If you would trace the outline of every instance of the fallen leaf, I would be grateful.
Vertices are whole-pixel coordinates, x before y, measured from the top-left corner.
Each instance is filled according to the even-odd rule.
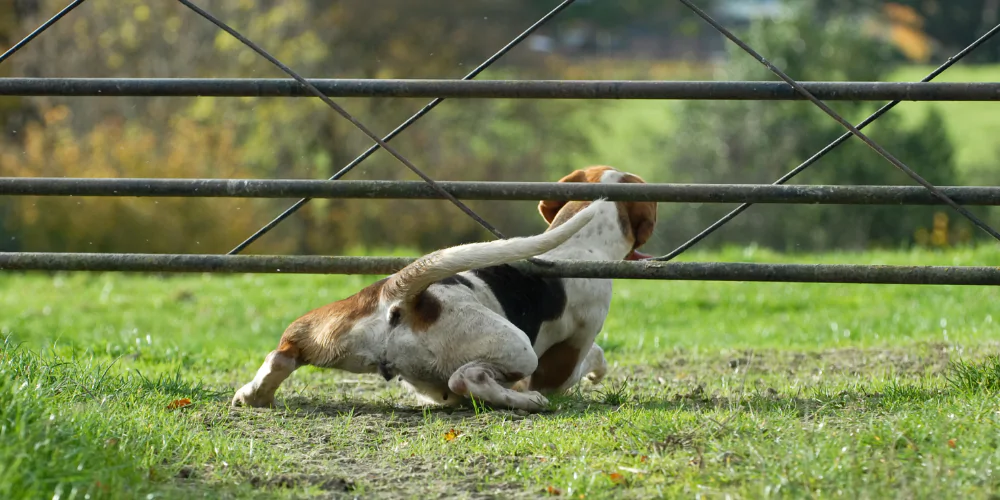
[[[640,457],[640,462],[646,462],[648,459],[648,457],[644,455]]]
[[[445,434],[444,439],[449,442],[452,441],[461,435],[461,431],[458,431],[452,428]]]
[[[558,496],[561,495],[561,490],[557,489],[552,486],[548,486],[545,491],[550,495],[554,496]]]
[[[117,438],[110,438],[105,441],[105,445],[108,447],[115,447],[119,443],[119,439]]]
[[[613,483],[617,484],[621,484],[624,480],[625,479],[623,475],[618,473],[612,473],[608,474],[609,478]]]
[[[186,398],[175,400],[167,405],[167,409],[171,410],[184,407],[192,404],[190,399]]]
[[[956,446],[956,439],[949,439],[947,443],[950,448],[955,448]]]

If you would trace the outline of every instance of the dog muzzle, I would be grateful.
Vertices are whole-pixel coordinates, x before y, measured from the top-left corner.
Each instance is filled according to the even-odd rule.
[[[395,376],[390,365],[385,361],[383,360],[378,363],[378,373],[387,381],[391,381]]]

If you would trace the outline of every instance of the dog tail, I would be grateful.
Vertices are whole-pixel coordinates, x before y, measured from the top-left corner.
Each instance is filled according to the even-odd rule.
[[[426,255],[416,260],[389,278],[382,289],[382,298],[388,302],[399,300],[408,302],[414,299],[433,283],[464,271],[509,263],[539,255],[557,247],[574,235],[590,222],[602,203],[608,203],[602,199],[594,202],[571,218],[565,223],[538,235],[486,242],[466,244],[439,250]]]

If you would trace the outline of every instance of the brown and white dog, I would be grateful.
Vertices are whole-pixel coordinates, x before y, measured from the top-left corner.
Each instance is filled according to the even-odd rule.
[[[236,391],[232,405],[273,406],[276,388],[299,366],[310,365],[359,373],[380,373],[387,381],[398,376],[422,401],[439,404],[456,404],[473,397],[496,406],[538,411],[548,403],[544,395],[572,388],[584,375],[596,384],[607,373],[603,350],[594,343],[609,311],[612,293],[612,280],[541,278],[527,274],[508,264],[527,258],[617,261],[645,257],[636,250],[649,239],[656,222],[656,203],[599,201],[541,201],[538,209],[550,226],[544,233],[535,236],[463,245],[433,252],[347,298],[309,312],[292,323],[283,334],[277,349],[269,354],[253,380]],[[640,177],[601,166],[578,170],[562,178],[559,182],[644,183]]]

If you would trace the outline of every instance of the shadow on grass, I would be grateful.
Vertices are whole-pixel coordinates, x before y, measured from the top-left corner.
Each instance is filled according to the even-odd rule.
[[[640,411],[661,412],[715,413],[729,411],[751,411],[764,414],[775,414],[805,418],[841,413],[845,411],[891,413],[906,411],[916,406],[965,393],[946,389],[890,382],[869,387],[860,386],[850,390],[832,391],[817,386],[792,394],[781,394],[772,389],[728,396],[706,393],[700,385],[689,392],[658,398],[634,394],[624,386],[612,386],[590,392],[553,396],[548,410],[533,413],[543,418],[572,417],[619,412],[623,407]],[[488,415],[516,420],[526,418],[530,413],[490,407],[479,402],[452,407],[410,405],[410,399],[355,400],[344,398],[334,400],[290,394],[276,410],[288,416],[313,416],[318,414],[330,417],[365,416],[391,417],[401,425],[416,426],[430,418],[462,421]]]
[[[568,394],[551,396],[549,409],[535,413],[549,417],[586,415],[616,412],[625,407],[641,411],[707,413],[742,410],[804,418],[835,414],[846,411],[888,413],[907,411],[916,406],[957,398],[971,397],[981,393],[994,394],[1000,391],[1000,356],[991,356],[977,363],[958,361],[949,364],[944,378],[948,384],[937,386],[920,383],[902,383],[896,380],[855,385],[849,388],[833,389],[823,385],[807,386],[792,393],[783,393],[771,388],[752,387],[740,393],[723,394],[706,392],[703,385],[662,396],[650,396],[644,388],[633,389],[626,381],[607,381],[602,386],[586,391],[579,389]],[[283,405],[285,410],[303,415],[318,414],[334,417],[350,415],[393,416],[414,424],[431,416],[453,420],[476,418],[484,414],[508,416],[512,419],[523,419],[528,413],[468,403],[455,407],[423,407],[413,403],[412,398],[386,395],[376,399],[327,398],[298,395],[289,395]]]

